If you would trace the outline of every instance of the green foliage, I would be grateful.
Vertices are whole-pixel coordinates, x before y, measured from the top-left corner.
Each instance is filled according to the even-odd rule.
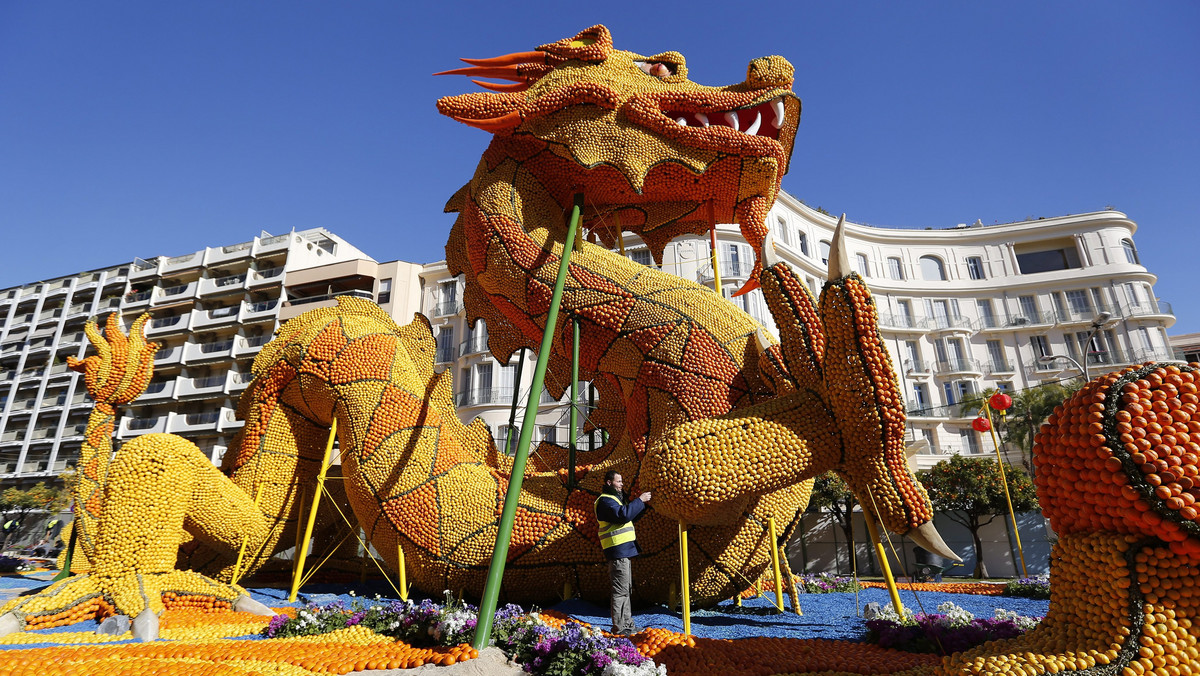
[[[61,489],[47,486],[44,482],[40,482],[30,488],[26,489],[11,487],[0,493],[0,509],[10,516],[15,512],[15,518],[21,522],[29,512],[36,510],[44,510],[50,512],[56,512],[65,507],[67,496]]]
[[[1002,442],[1022,451],[1025,466],[1031,469],[1033,437],[1041,425],[1057,406],[1063,403],[1083,386],[1082,380],[1077,379],[1065,382],[1057,382],[1009,393],[1013,399],[1013,404],[1002,417],[994,410],[993,419]],[[959,414],[965,417],[974,417],[982,406],[998,390],[989,387],[978,396],[965,401],[960,405]]]
[[[827,510],[832,513],[836,521],[843,531],[851,558],[854,554],[853,541],[853,512],[856,502],[856,498],[846,483],[836,474],[832,472],[828,472],[819,476],[815,480],[809,504],[809,510]]]
[[[1050,581],[1048,577],[1033,577],[1007,581],[1004,592],[1005,596],[1030,598],[1037,599],[1050,599]]]
[[[983,458],[972,458],[955,455],[930,469],[919,472],[917,477],[925,487],[934,508],[970,531],[974,542],[976,562],[975,576],[981,578],[987,575],[983,562],[982,544],[978,535],[978,530],[1000,515],[1009,513],[1003,482],[996,461]],[[1020,468],[1010,466],[1005,469],[1013,509],[1018,512],[1033,511],[1039,509],[1034,485],[1028,474]]]

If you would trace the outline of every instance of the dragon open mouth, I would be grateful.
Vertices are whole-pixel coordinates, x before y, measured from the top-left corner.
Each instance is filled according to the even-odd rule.
[[[780,131],[786,119],[786,109],[783,95],[749,107],[727,110],[703,111],[686,111],[664,110],[663,113],[681,127],[726,127],[748,135],[760,136],[778,140]]]

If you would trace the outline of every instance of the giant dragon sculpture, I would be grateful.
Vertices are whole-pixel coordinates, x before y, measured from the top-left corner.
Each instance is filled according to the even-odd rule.
[[[608,432],[603,447],[582,453],[575,477],[566,476],[565,450],[543,443],[525,477],[502,589],[510,600],[549,602],[565,582],[595,600],[607,595],[607,578],[590,508],[606,469],[616,469],[656,497],[638,528],[645,554],[635,560],[636,595],[661,602],[677,576],[676,521],[689,525],[694,600],[710,604],[744,589],[768,564],[768,516],[794,531],[816,474],[838,471],[882,524],[943,555],[953,556],[933,530],[929,500],[909,472],[903,452],[904,408],[892,365],[880,340],[871,292],[846,263],[840,225],[831,250],[829,280],[816,301],[790,267],[775,258],[765,220],[790,159],[800,113],[791,64],[778,56],[753,60],[743,83],[709,88],[688,81],[685,59],[674,51],[647,57],[614,49],[608,30],[599,26],[529,52],[475,62],[452,73],[513,81],[438,102],[441,112],[494,135],[471,181],[451,198],[446,210],[459,213],[446,248],[450,270],[465,277],[468,320],[488,323],[490,350],[502,362],[541,339],[566,230],[563,213],[581,192],[588,240],[571,254],[560,324],[575,319],[583,325],[580,374],[601,392],[591,424]],[[336,419],[346,499],[358,524],[391,567],[401,548],[417,587],[481,593],[512,465],[480,420],[463,425],[454,408],[450,372],[434,371],[435,338],[423,316],[402,327],[371,302],[345,298],[286,322],[253,362],[254,379],[238,407],[245,426],[218,471],[193,444],[173,435],[147,434],[112,452],[110,439],[117,407],[136,398],[150,379],[155,346],[142,338],[143,317],[124,335],[111,315],[105,331],[86,329],[97,354],[76,363],[94,400],[75,490],[80,548],[89,565],[76,575],[0,608],[0,632],[59,624],[110,612],[133,615],[135,636],[151,638],[165,600],[197,595],[240,610],[267,612],[230,581],[243,543],[245,576],[294,543],[306,487],[314,483],[328,430]],[[1146,418],[1125,416],[1104,393],[1127,387],[1132,376],[1114,374],[1086,391],[1087,400],[1053,422],[1064,429],[1038,481],[1096,481],[1127,502],[1083,498],[1093,509],[1056,501],[1049,510],[1063,539],[1055,554],[1080,579],[1052,604],[1051,619],[1015,649],[1002,643],[948,658],[943,673],[996,673],[1050,654],[1064,635],[1085,653],[1070,668],[1136,661],[1138,636],[1194,638],[1195,597],[1171,598],[1171,619],[1146,609],[1161,601],[1149,577],[1196,570],[1195,457],[1154,469],[1168,496],[1124,476],[1140,467],[1121,446],[1102,458],[1101,447],[1144,443]],[[623,231],[641,235],[659,261],[667,241],[734,220],[761,255],[743,292],[760,286],[781,334],[778,344],[749,316],[710,290],[610,252]],[[570,371],[569,332],[559,325],[550,361],[552,394],[560,394]],[[1105,597],[1106,625],[1075,600]],[[1105,578],[1122,572],[1137,583],[1103,595]],[[1078,449],[1071,435],[1099,426]],[[1117,507],[1150,515],[1117,519]],[[1091,509],[1105,517],[1071,521]],[[1118,649],[1102,643],[1120,633]]]

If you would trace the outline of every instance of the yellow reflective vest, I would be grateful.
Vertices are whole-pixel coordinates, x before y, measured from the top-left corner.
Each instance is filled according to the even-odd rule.
[[[601,500],[607,499],[615,501],[619,507],[624,505],[620,497],[603,492],[596,500],[594,504],[594,511],[597,515],[601,545],[604,550],[609,550],[624,544],[636,541],[635,529],[632,521],[614,523],[601,520],[596,509]]]

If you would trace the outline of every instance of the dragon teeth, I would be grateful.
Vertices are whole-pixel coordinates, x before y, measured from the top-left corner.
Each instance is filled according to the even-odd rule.
[[[738,114],[734,111],[730,111],[725,113],[724,112],[724,117],[729,126],[735,130],[739,130],[740,128]]]
[[[756,116],[754,120],[751,124],[749,128],[743,132],[749,135],[755,135],[760,127],[762,121],[762,117],[761,113],[756,112]]]
[[[696,119],[700,122],[701,126],[708,127],[710,124],[709,120],[706,114],[702,113],[696,113],[695,115]]]
[[[683,117],[682,116],[677,118],[676,119],[677,124],[684,127],[688,126],[687,120]]]
[[[783,97],[779,97],[772,100],[771,104],[774,112],[774,119],[772,122],[773,126],[777,129],[781,127],[785,118],[785,109]]]

